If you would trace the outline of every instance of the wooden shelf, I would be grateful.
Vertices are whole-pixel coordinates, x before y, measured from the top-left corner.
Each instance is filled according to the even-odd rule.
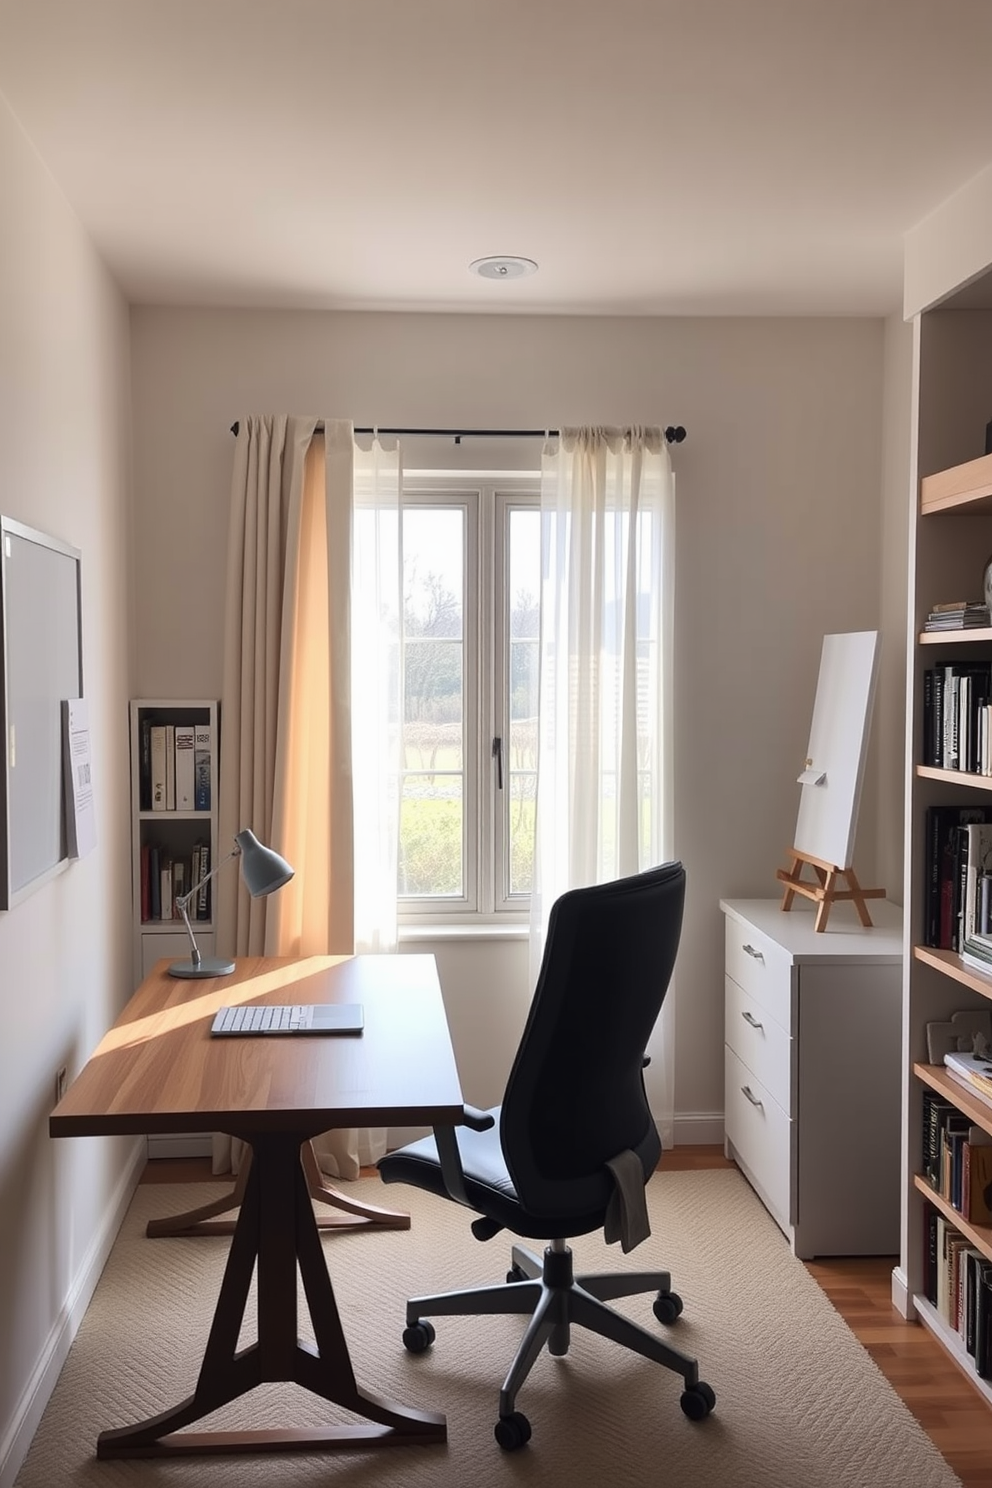
[[[992,628],[978,627],[973,627],[966,629],[960,629],[949,631],[920,631],[918,638],[920,645],[959,645],[974,642],[985,642],[992,641]]]
[[[992,1382],[977,1376],[974,1359],[968,1353],[958,1334],[954,1332],[929,1301],[923,1295],[914,1295],[913,1304],[918,1319],[928,1329],[947,1352],[953,1361],[963,1372],[972,1386],[979,1391],[986,1401],[992,1404]]]
[[[964,514],[992,511],[992,455],[985,455],[978,458],[922,478],[920,485],[920,510],[922,515],[955,511]]]
[[[917,945],[913,949],[914,958],[959,982],[992,1001],[992,976],[988,976],[964,964],[956,952]]]
[[[944,1067],[915,1062],[912,1072],[929,1087],[954,1103],[957,1108],[974,1123],[992,1134],[992,1104],[985,1101],[947,1073]],[[986,1232],[992,1245],[992,1228]],[[924,1188],[929,1191],[924,1183]]]
[[[971,786],[981,790],[992,791],[992,776],[986,776],[973,772],[920,765],[916,765],[916,775],[921,778],[936,780],[950,785],[961,786]]]
[[[917,1190],[940,1211],[949,1222],[989,1259],[992,1259],[992,1227],[974,1225],[970,1223],[919,1174],[914,1174],[913,1181]]]

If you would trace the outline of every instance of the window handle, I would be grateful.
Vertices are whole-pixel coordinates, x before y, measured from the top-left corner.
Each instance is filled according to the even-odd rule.
[[[497,789],[503,790],[502,740],[500,736],[495,736],[492,741],[491,753],[492,758],[496,760],[497,770]]]

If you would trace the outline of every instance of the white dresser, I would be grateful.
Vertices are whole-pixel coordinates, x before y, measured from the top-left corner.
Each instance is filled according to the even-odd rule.
[[[902,910],[886,901],[870,901],[872,928],[861,927],[849,905],[833,905],[825,932],[813,930],[813,906],[806,901],[783,913],[779,900],[720,900],[725,917],[725,1146],[789,1240],[796,1256],[898,1254],[900,1245],[900,1191]]]

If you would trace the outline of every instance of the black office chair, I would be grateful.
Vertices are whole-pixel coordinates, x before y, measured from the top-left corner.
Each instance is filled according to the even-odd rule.
[[[550,1240],[542,1260],[530,1250],[514,1244],[505,1284],[409,1299],[403,1343],[414,1354],[431,1346],[436,1332],[424,1315],[531,1314],[529,1323],[500,1393],[496,1440],[506,1451],[525,1445],[532,1433],[527,1417],[515,1409],[516,1396],[546,1342],[552,1356],[568,1353],[571,1323],[580,1324],[683,1376],[682,1408],[689,1419],[702,1420],[714,1409],[715,1392],[698,1377],[698,1363],[608,1306],[610,1299],[656,1290],[653,1312],[662,1324],[674,1323],[684,1308],[667,1271],[574,1275],[567,1237],[602,1229],[629,1249],[648,1231],[645,1187],[658,1162],[662,1146],[647,1103],[642,1074],[646,1047],[669,984],[680,938],[686,876],[681,863],[670,863],[623,880],[566,892],[552,906],[541,972],[501,1106],[488,1113],[466,1108],[466,1125],[445,1128],[385,1156],[378,1165],[383,1181],[408,1183],[467,1205],[481,1216],[470,1226],[477,1239],[487,1240],[504,1228],[521,1237]]]

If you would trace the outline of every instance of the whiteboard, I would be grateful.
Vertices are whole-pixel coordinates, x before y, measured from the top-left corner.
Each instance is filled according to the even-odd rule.
[[[801,794],[795,844],[796,851],[840,868],[852,868],[854,843],[878,669],[879,634],[876,630],[824,636],[805,768],[800,776]]]
[[[80,552],[57,539],[5,517],[0,517],[0,666],[2,673],[3,770],[0,774],[0,909],[9,909],[48,878],[67,858],[63,790],[62,700],[82,697]]]

